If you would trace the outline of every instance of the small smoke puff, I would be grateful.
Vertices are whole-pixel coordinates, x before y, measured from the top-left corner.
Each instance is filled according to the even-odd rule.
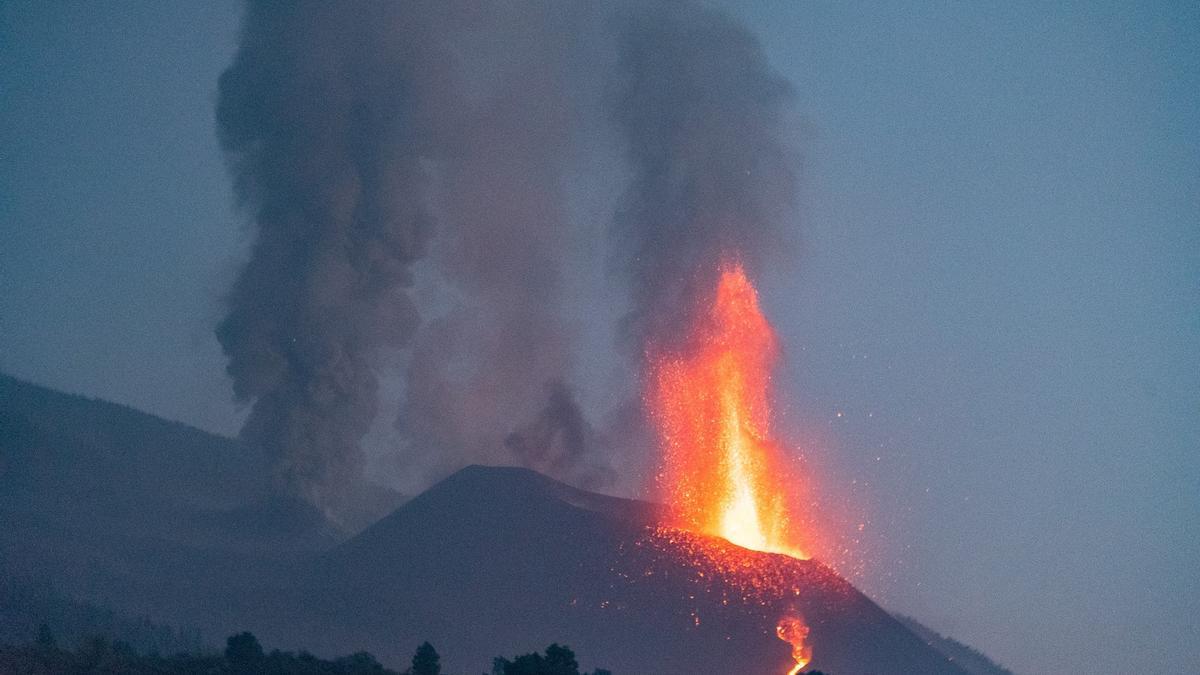
[[[611,469],[593,463],[593,457],[602,456],[603,439],[587,421],[572,393],[563,382],[555,380],[547,384],[547,402],[540,415],[525,426],[509,434],[504,443],[522,465],[555,475],[562,476],[585,488],[596,488],[612,483],[615,478]]]

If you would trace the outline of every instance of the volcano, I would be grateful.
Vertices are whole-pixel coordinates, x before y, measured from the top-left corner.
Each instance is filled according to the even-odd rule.
[[[304,638],[334,648],[352,641],[390,660],[401,660],[412,645],[427,639],[439,647],[452,671],[487,662],[497,654],[535,650],[553,642],[568,643],[584,660],[619,673],[656,674],[785,673],[792,663],[789,645],[777,638],[775,622],[781,612],[800,612],[810,627],[815,657],[810,667],[832,673],[964,673],[823,563],[778,554],[749,552],[746,575],[731,579],[715,573],[690,553],[689,542],[704,550],[733,544],[659,528],[661,511],[658,505],[583,492],[526,469],[472,466],[454,474],[313,563],[296,581],[305,603],[290,603],[293,613],[305,606],[320,610],[304,612],[317,630]],[[788,597],[777,597],[754,586],[765,580],[772,590],[785,580]],[[297,636],[285,623],[267,630],[281,638]]]
[[[274,519],[253,515],[260,530],[275,522],[273,534],[247,530],[240,513],[254,507],[257,488],[230,480],[249,471],[248,450],[223,439],[108,403],[69,396],[0,376],[0,440],[5,462],[0,487],[0,578],[17,579],[34,571],[69,596],[100,602],[121,614],[198,630],[211,641],[241,630],[252,630],[267,646],[337,655],[364,648],[393,666],[403,666],[422,640],[436,644],[448,673],[478,673],[496,657],[540,650],[553,642],[569,644],[587,669],[602,667],[621,675],[785,674],[793,663],[791,646],[776,635],[783,615],[803,616],[814,656],[808,668],[830,673],[965,673],[925,638],[919,637],[819,561],[740,549],[722,539],[662,528],[668,514],[660,505],[584,492],[527,469],[473,466],[453,474],[348,539],[299,506]],[[20,618],[25,631],[44,619],[33,609],[0,605],[0,620]],[[713,567],[720,560],[738,560],[739,569]],[[286,534],[292,544],[284,550],[275,541]],[[73,507],[51,508],[58,499]]]

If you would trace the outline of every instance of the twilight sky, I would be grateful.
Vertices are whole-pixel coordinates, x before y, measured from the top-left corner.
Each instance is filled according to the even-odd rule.
[[[803,195],[794,261],[760,281],[763,301],[788,350],[780,413],[818,472],[815,489],[840,517],[864,521],[857,584],[892,610],[909,613],[1023,673],[1200,671],[1200,294],[1200,8],[1193,3],[957,3],[821,3],[781,2],[727,3],[763,40],[773,65],[797,86],[795,136],[802,160]],[[248,240],[216,142],[213,115],[217,77],[233,56],[239,17],[236,3],[78,3],[0,2],[0,370],[43,384],[116,401],[221,433],[235,434],[243,414],[233,404],[212,327]],[[595,317],[586,329],[596,379],[629,377],[609,345],[612,325]],[[575,189],[576,209],[601,228],[611,191]],[[621,293],[596,286],[604,277],[580,274],[578,295],[614,301]],[[598,415],[608,401],[603,386],[582,396]]]

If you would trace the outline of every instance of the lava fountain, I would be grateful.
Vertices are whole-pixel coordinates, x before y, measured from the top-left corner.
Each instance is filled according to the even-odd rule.
[[[646,398],[658,434],[663,457],[657,479],[676,525],[687,530],[721,537],[744,548],[807,559],[804,537],[797,531],[792,505],[801,485],[771,434],[771,371],[779,356],[777,336],[759,307],[757,292],[740,263],[723,263],[710,305],[695,315],[685,348],[656,354],[653,345],[649,351],[649,376]]]
[[[742,548],[702,545],[703,565],[737,576],[737,581],[761,591],[773,584],[754,577],[754,566],[744,549],[783,554],[806,560],[808,539],[799,532],[795,508],[801,483],[771,433],[771,373],[780,355],[777,336],[759,306],[757,291],[740,264],[727,262],[720,266],[715,290],[702,308],[694,313],[682,345],[672,349],[648,348],[647,405],[658,434],[663,458],[657,478],[675,528],[721,538]],[[810,630],[801,618],[788,614],[778,621],[775,635],[792,646],[793,665],[787,675],[796,675],[812,660],[812,649],[806,642]]]

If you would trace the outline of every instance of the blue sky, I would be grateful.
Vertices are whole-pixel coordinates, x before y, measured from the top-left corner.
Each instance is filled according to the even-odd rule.
[[[863,516],[861,586],[892,609],[910,613],[1023,673],[1200,671],[1200,343],[1200,8],[1193,3],[729,3],[762,39],[773,64],[796,85],[795,140],[801,158],[804,196],[795,229],[798,253],[761,282],[763,301],[787,346],[782,413],[822,477],[817,490],[833,508]],[[216,78],[232,57],[239,17],[236,3],[9,3],[0,4],[0,369],[47,385],[117,401],[222,433],[235,433],[242,415],[232,404],[212,328],[221,312],[219,298],[245,253],[247,233],[234,210],[212,123]]]

